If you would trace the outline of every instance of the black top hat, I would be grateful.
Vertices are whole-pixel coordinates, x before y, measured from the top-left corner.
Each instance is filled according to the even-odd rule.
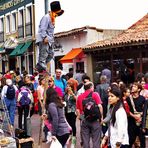
[[[64,12],[65,11],[61,9],[60,2],[58,1],[54,1],[50,3],[51,11],[56,12],[57,15],[59,16],[63,14]]]

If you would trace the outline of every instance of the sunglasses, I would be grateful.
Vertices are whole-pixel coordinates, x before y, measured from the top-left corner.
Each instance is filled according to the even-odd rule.
[[[50,82],[54,82],[51,80],[47,81]]]

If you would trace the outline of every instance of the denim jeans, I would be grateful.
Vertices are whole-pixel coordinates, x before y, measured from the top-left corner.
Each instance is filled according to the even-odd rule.
[[[4,100],[9,114],[10,120],[10,124],[13,125],[14,125],[15,114],[16,104],[16,99],[14,98],[15,99],[11,99],[5,98]]]
[[[39,42],[39,57],[38,62],[42,67],[46,69],[47,66],[46,66],[48,62],[50,62],[53,57],[54,57],[54,53],[52,49],[53,48],[48,45],[50,44],[44,44],[43,42]]]

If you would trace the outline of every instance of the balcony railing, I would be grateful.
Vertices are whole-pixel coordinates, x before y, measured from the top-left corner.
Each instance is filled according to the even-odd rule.
[[[0,32],[0,43],[4,42],[4,32]]]
[[[19,25],[18,28],[18,38],[23,38],[24,36],[24,26],[23,25]]]
[[[28,23],[26,23],[26,36],[32,36],[32,23],[30,22]]]

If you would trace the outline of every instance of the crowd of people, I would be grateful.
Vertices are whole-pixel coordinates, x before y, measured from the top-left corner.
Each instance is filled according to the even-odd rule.
[[[61,69],[56,69],[54,77],[50,75],[46,77],[35,71],[33,75],[29,75],[26,70],[21,74],[17,71],[9,71],[0,76],[0,83],[1,99],[6,104],[9,114],[11,127],[12,126],[13,128],[16,114],[16,108],[18,111],[18,128],[23,129],[27,132],[27,117],[37,113],[39,114],[40,118],[44,120],[44,126],[43,130],[45,135],[42,142],[48,142],[48,135],[51,135],[50,138],[55,140],[56,138],[64,148],[68,142],[72,143],[73,147],[76,147],[77,135],[76,119],[80,120],[80,128],[81,146],[85,148],[90,148],[90,139],[92,139],[93,148],[103,148],[107,147],[116,148],[120,147],[123,148],[132,148],[133,146],[141,148],[145,148],[146,144],[145,135],[148,135],[148,120],[147,116],[148,94],[148,73],[144,74],[138,74],[135,80],[135,82],[128,85],[121,81],[112,82],[108,81],[107,76],[103,72],[97,85],[95,87],[90,77],[85,74],[81,75],[81,79],[78,75],[73,75],[73,69],[69,69],[69,73],[63,76]]]

